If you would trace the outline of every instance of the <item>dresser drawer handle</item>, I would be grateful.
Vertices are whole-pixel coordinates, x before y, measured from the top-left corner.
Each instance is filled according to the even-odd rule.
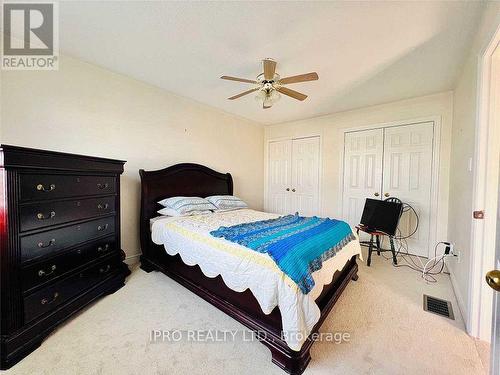
[[[104,274],[108,272],[109,272],[109,271],[111,267],[109,264],[104,268],[100,268],[99,272],[102,274]]]
[[[52,274],[53,274],[56,269],[56,265],[52,265],[49,272],[47,272],[42,269],[38,271],[38,275],[39,277],[48,276]]]
[[[38,191],[42,191],[49,192],[55,190],[56,186],[55,184],[50,184],[48,189],[45,188],[43,184],[38,184],[36,187],[36,188]]]
[[[101,210],[105,210],[108,209],[109,205],[108,203],[103,203],[105,204],[98,204],[97,208]]]
[[[108,226],[108,224],[104,224],[106,225],[99,225],[97,228],[98,231],[103,231],[107,230]]]
[[[50,300],[46,299],[48,298],[44,298],[41,300],[41,304],[44,305],[50,304],[56,301],[56,300],[59,296],[60,295],[56,292],[55,292],[52,299]]]
[[[106,244],[104,247],[100,246],[98,247],[97,251],[100,252],[104,252],[108,251],[109,247],[109,244]]]
[[[39,248],[46,248],[51,246],[55,244],[56,240],[57,239],[51,239],[45,246],[43,242],[39,242],[38,245]]]
[[[107,183],[101,184],[103,183],[97,183],[97,187],[100,189],[104,189],[109,187],[109,184]]]
[[[54,218],[56,214],[55,211],[51,211],[49,214],[49,215],[46,216],[42,213],[38,213],[36,216],[38,220],[46,220]]]

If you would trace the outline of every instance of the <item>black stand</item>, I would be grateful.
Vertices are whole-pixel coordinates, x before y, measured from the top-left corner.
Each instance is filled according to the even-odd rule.
[[[360,230],[366,233],[370,234],[370,240],[368,243],[369,248],[368,253],[367,266],[371,266],[371,258],[374,246],[375,248],[376,246],[377,254],[380,255],[382,250],[380,244],[380,237],[387,234],[377,231],[373,231],[368,229],[361,226],[356,226],[358,236]],[[393,261],[393,265],[397,265],[396,253],[395,251],[394,240],[392,236],[388,236],[390,244]],[[375,241],[373,240],[375,236]]]

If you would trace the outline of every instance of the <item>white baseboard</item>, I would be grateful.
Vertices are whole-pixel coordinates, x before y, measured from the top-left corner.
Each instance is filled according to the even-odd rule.
[[[452,286],[458,305],[460,314],[461,314],[462,318],[463,321],[466,328],[466,332],[469,332],[468,321],[468,313],[465,302],[463,296],[458,287],[458,283],[454,274],[452,267],[447,267],[449,272]]]
[[[141,253],[139,253],[137,254],[131,255],[126,257],[124,262],[128,265],[132,265],[139,262],[139,260],[138,258],[140,257]]]

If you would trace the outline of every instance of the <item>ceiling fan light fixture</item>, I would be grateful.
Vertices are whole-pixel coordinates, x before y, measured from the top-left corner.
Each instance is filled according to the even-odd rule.
[[[263,102],[266,99],[267,95],[266,91],[262,89],[260,89],[257,93],[255,97],[255,100],[259,102]]]
[[[281,97],[281,96],[278,91],[277,92],[274,88],[269,94],[268,96],[269,100],[271,100],[273,104],[277,102]]]
[[[268,96],[263,100],[263,107],[267,108],[272,107],[272,106],[274,103],[272,99]]]
[[[263,73],[259,74],[254,80],[229,76],[222,76],[221,79],[240,82],[256,84],[253,88],[228,98],[230,100],[236,99],[254,92],[258,92],[255,98],[258,101],[262,101],[264,109],[269,108],[280,99],[281,94],[288,96],[299,101],[304,101],[308,96],[301,93],[284,86],[284,85],[317,80],[319,79],[318,73],[314,72],[281,78],[276,71],[276,61],[268,58],[263,60]]]
[[[258,101],[262,101],[266,107],[269,103],[270,104],[269,106],[277,102],[281,97],[280,93],[278,92],[273,88],[269,90],[262,88],[263,89],[259,90],[255,98]]]

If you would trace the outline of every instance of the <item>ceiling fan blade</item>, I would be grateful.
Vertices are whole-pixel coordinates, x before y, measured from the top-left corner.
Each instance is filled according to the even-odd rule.
[[[287,88],[285,87],[279,87],[275,89],[283,94],[291,97],[298,100],[302,101],[306,99],[307,97],[307,95],[301,93]]]
[[[274,77],[277,62],[271,59],[264,59],[263,62],[264,76],[265,80],[272,80]]]
[[[228,98],[229,100],[233,100],[241,97],[256,91],[260,89],[261,88],[257,87],[246,91],[236,95]]]
[[[252,80],[241,78],[234,77],[228,76],[222,76],[221,79],[234,81],[243,82],[247,83],[258,84],[258,82],[254,80]]]
[[[310,81],[318,80],[319,78],[318,74],[315,72],[310,72],[312,73],[308,73],[294,76],[286,77],[278,81],[282,84],[287,84],[303,82]]]

